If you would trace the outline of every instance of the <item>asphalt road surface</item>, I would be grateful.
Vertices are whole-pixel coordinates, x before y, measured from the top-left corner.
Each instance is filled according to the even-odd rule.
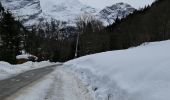
[[[11,78],[0,81],[0,100],[4,100],[6,98],[10,96],[22,88],[25,87],[35,81],[52,72],[56,67],[61,65],[62,64],[58,64],[56,65],[48,66],[43,68],[31,70],[20,74]]]

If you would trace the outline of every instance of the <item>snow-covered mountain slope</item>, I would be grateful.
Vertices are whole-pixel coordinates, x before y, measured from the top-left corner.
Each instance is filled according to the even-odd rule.
[[[113,7],[112,5],[116,3],[116,2],[111,2],[116,0],[1,0],[2,4],[5,8],[10,10],[16,16],[26,25],[29,25],[34,24],[42,20],[50,20],[51,18],[54,19],[68,22],[70,24],[74,24],[75,20],[76,17],[84,13],[88,13],[94,15],[102,15],[102,17],[103,18],[105,18],[106,17],[103,17],[106,14],[99,14],[100,11],[100,13],[106,9],[108,10],[109,9],[104,7],[108,6]],[[109,14],[106,18],[109,18],[115,16],[124,16],[119,14],[123,13],[126,13],[127,10],[129,14],[129,10],[125,9],[127,8],[122,8],[120,13],[115,13],[121,10],[119,8],[120,5],[118,3],[118,9],[111,9],[117,11],[110,11],[108,12],[113,14]],[[130,1],[128,3],[132,2],[129,0],[128,0],[125,2]],[[117,2],[121,2],[120,0],[117,0]],[[155,0],[149,0],[150,2]],[[122,0],[124,2],[126,1],[124,0],[124,1]],[[143,1],[145,2],[147,0]],[[146,4],[148,4],[147,2]],[[110,8],[109,10],[111,10]],[[106,22],[105,20],[104,22]],[[102,5],[104,6],[101,6]],[[117,14],[119,15],[116,15]]]
[[[43,12],[43,15],[45,15],[45,17],[50,17],[55,19],[64,21],[69,22],[73,22],[76,17],[83,13],[88,13],[93,14],[97,12],[95,8],[92,8],[79,2],[79,0],[40,0],[41,7]]]
[[[100,11],[98,15],[97,13],[97,17],[99,17],[99,19],[103,22],[104,22],[105,25],[114,23],[115,19],[118,18],[120,19],[121,18],[125,17],[131,13],[134,13],[132,12],[136,9],[132,7],[128,4],[124,3],[117,3],[111,6],[109,6]]]
[[[42,12],[40,5],[40,4],[39,0],[1,0],[2,4],[4,7],[5,8],[12,12],[17,18],[21,20],[25,23],[25,22],[29,21],[30,25],[31,23],[32,19],[34,24],[35,23],[37,22],[35,21],[39,21],[42,17],[40,15]]]
[[[89,88],[89,89],[94,91],[95,96],[96,100],[169,100],[170,96],[169,94],[170,92],[170,52],[169,54],[170,48],[170,40],[167,41],[157,42],[155,42],[151,43],[139,46],[140,47],[131,48],[126,50],[122,50],[106,52],[87,56],[76,59],[65,63],[65,67],[71,69]]]
[[[152,4],[155,0],[78,0],[81,2],[86,5],[88,5],[92,7],[97,8],[101,10],[105,7],[108,6],[110,6],[114,4],[122,2],[130,4],[131,6],[137,9],[141,7],[145,7],[144,6]]]
[[[47,20],[55,19],[58,20],[65,21],[69,23],[70,23],[74,22],[74,18],[75,20],[76,16],[78,16],[83,13],[88,13],[92,14],[97,13],[97,11],[96,9],[89,6],[83,4],[77,0],[14,0],[16,1],[10,0],[1,0],[2,4],[5,8],[10,10],[13,14],[23,21],[25,25],[27,25],[35,23],[44,19]]]

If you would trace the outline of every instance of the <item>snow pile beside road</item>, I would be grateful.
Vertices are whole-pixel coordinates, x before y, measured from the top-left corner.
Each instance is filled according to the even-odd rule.
[[[16,59],[27,59],[34,58],[35,60],[39,59],[37,57],[30,54],[22,54],[17,56],[16,55]]]
[[[98,100],[169,100],[170,96],[169,94],[170,92],[170,52],[169,54],[170,48],[170,40],[167,41],[157,42],[155,42],[151,43],[134,48],[132,48],[125,50],[113,51],[97,54],[87,56],[76,59],[65,63],[64,66],[67,68],[71,69],[83,82],[89,89],[94,91],[94,97]]]
[[[56,63],[52,63],[48,61],[36,62],[27,62],[23,64],[16,65],[12,65],[6,62],[0,61],[0,80],[11,77],[12,76],[13,76],[26,71],[39,68],[55,64]]]

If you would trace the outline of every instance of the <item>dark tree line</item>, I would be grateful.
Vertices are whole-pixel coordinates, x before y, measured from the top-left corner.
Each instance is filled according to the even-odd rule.
[[[24,28],[19,21],[16,21],[12,15],[8,11],[4,11],[3,7],[0,4],[0,60],[7,61],[13,63],[15,62],[15,56],[20,53],[19,51],[23,49],[39,58],[38,61],[44,60],[48,60],[56,62],[57,61],[61,61],[63,62],[74,58],[76,50],[77,51],[78,57],[86,55],[110,50],[114,50],[125,49],[130,47],[139,45],[145,42],[159,41],[164,40],[170,39],[170,0],[157,0],[152,6],[148,6],[138,11],[136,11],[125,18],[121,19],[116,19],[114,24],[110,25],[111,26],[104,27],[102,23],[91,15],[84,15],[77,17],[77,21],[76,23],[77,27],[68,27],[65,22],[57,21],[52,19],[51,22],[42,22],[37,25],[32,27],[29,31]]]
[[[19,52],[22,48],[23,47],[22,42],[24,41],[22,36],[24,36],[25,32],[25,30],[21,23],[20,22],[15,20],[11,13],[9,11],[5,11],[1,4],[0,5],[0,60],[7,61],[11,63],[15,63],[16,61],[16,55],[17,55],[21,52]]]
[[[145,42],[159,41],[164,40],[170,39],[170,0],[156,0],[151,6],[147,6],[137,11],[137,10],[132,14],[131,14],[125,18],[121,19],[117,18],[113,24],[101,30],[93,30],[93,27],[96,27],[97,25],[93,24],[92,25],[93,21],[92,19],[89,23],[84,24],[83,33],[82,32],[80,36],[79,51],[79,56],[101,52],[111,50],[115,50],[126,49],[130,47],[137,46]]]
[[[40,59],[38,59],[39,61],[44,60],[49,60],[55,62],[59,61],[61,62],[66,61],[72,59],[74,54],[74,50],[75,46],[74,47],[75,42],[73,36],[71,36],[71,34],[72,33],[67,33],[67,30],[69,30],[69,32],[73,31],[75,29],[69,28],[71,27],[66,28],[66,24],[63,22],[58,21],[54,20],[51,20],[51,22],[44,22],[38,23],[40,24],[36,26],[32,26],[31,31],[26,35],[26,39],[25,44],[26,42],[25,49],[26,51],[38,57]]]
[[[140,43],[148,42],[165,40],[170,39],[170,1],[168,0],[158,0],[154,3],[153,3],[151,7],[149,6],[144,8],[139,11],[136,11],[132,14],[125,18],[120,20],[116,20],[116,21],[117,22],[112,25],[107,27],[107,31],[110,35],[111,39],[110,40],[110,44],[111,50],[118,49],[124,49],[128,48],[132,46],[136,46],[142,44]]]
[[[71,27],[66,27],[66,23],[64,22],[59,21],[55,20],[51,20],[50,22],[41,22],[37,25],[30,27],[32,28],[26,29],[19,21],[15,20],[15,19],[9,11],[5,11],[1,4],[0,5],[0,61],[6,61],[10,63],[16,63],[16,56],[20,54],[21,54],[21,50],[25,50],[26,52],[36,56],[38,57],[38,61],[46,60],[55,61],[65,61],[74,58],[75,40],[74,38],[75,28]]]
[[[71,27],[66,27],[66,23],[61,21],[51,20],[51,22],[41,22],[37,25],[30,27],[32,28],[26,29],[19,21],[15,20],[15,19],[9,11],[5,11],[1,4],[0,5],[0,61],[6,61],[10,63],[16,63],[16,56],[20,54],[21,54],[21,50],[25,50],[26,52],[34,55],[38,57],[38,61],[46,60],[55,61],[65,61],[74,58],[75,41],[74,38],[75,28]]]
[[[83,15],[78,17],[77,18],[77,24],[76,22],[78,30],[79,31],[77,31],[79,35],[79,39],[78,52],[78,56],[83,56],[88,54],[92,54],[97,52],[101,52],[107,50],[109,47],[109,40],[108,42],[109,36],[107,34],[103,34],[102,31],[104,28],[103,23],[97,19],[93,16],[89,15]]]

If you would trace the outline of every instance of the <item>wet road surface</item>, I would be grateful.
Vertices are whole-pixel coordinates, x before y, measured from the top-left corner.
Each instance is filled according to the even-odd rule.
[[[49,66],[43,68],[31,70],[20,74],[11,78],[0,81],[0,100],[4,100],[6,98],[10,96],[22,88],[23,88],[35,81],[52,72],[57,66],[61,66],[63,64],[59,64],[55,65]]]

